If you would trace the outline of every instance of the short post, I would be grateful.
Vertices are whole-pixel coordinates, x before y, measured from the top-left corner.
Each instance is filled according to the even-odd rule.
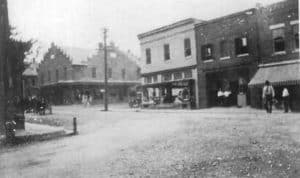
[[[6,123],[6,142],[9,144],[14,144],[15,142],[15,130],[16,132],[15,127],[16,123],[13,121],[9,121],[7,122]]]
[[[73,119],[73,133],[74,135],[78,134],[77,127],[77,119],[75,116]]]

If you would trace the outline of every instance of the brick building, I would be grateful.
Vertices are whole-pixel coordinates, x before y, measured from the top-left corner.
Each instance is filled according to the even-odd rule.
[[[258,9],[254,8],[232,14],[195,25],[198,71],[199,103],[200,108],[215,106],[219,105],[217,95],[219,89],[229,94],[225,105],[237,105],[238,94],[245,99],[247,98],[247,103],[249,103],[250,96],[247,88],[247,84],[255,73],[260,54],[259,45],[259,23],[258,19],[259,13]]]
[[[201,21],[199,20],[190,18],[188,19],[182,20],[172,24],[158,28],[142,34],[138,35],[140,41],[142,58],[141,60],[142,66],[142,78],[145,99],[146,98],[150,100],[158,98],[162,104],[173,104],[176,97],[185,89],[187,90],[190,96],[192,104],[192,107],[197,107],[198,103],[198,92],[197,69],[194,24]]]
[[[52,44],[39,66],[39,78],[41,89],[41,96],[45,97],[48,100],[55,104],[67,104],[80,103],[82,94],[87,94],[93,97],[94,102],[102,102],[104,85],[104,62],[103,47],[100,43],[99,48],[96,54],[90,57],[88,53],[84,55],[81,49],[70,50],[56,46],[57,45]],[[132,87],[139,84],[139,67],[121,51],[112,43],[108,48],[108,72],[109,96],[110,102],[117,102],[126,101],[130,87]]]
[[[298,0],[286,0],[281,2],[269,5],[261,9],[261,16],[260,39],[261,43],[260,47],[261,53],[261,59],[258,70],[249,85],[251,89],[251,106],[262,108],[262,87],[265,81],[268,80],[275,86],[276,100],[281,101],[281,94],[284,87],[287,87],[291,95],[290,102],[292,110],[300,110],[300,71],[299,48],[299,31]]]

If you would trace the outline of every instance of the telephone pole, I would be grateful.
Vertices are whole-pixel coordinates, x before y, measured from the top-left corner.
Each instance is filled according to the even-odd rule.
[[[103,30],[104,46],[104,74],[105,72],[104,79],[104,90],[105,88],[104,97],[104,111],[108,111],[108,84],[107,67],[107,46],[106,42],[107,38],[107,30],[108,32],[107,28],[104,28]]]

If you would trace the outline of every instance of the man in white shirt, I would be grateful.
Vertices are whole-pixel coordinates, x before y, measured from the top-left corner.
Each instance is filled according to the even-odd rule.
[[[282,92],[282,95],[284,107],[284,112],[287,113],[289,109],[289,93],[287,88],[284,88]]]
[[[265,83],[265,84],[264,88],[263,86],[262,97],[265,102],[265,108],[267,112],[268,113],[272,113],[272,109],[273,99],[275,95],[274,89],[273,87],[268,80]]]

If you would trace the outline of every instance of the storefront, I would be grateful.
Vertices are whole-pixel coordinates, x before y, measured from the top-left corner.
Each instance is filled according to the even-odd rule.
[[[209,107],[220,106],[237,106],[238,104],[238,96],[244,97],[244,99],[249,105],[249,93],[247,85],[249,81],[250,76],[250,72],[249,68],[245,67],[246,68],[229,69],[216,72],[206,72],[207,90],[207,97],[208,105]]]
[[[147,104],[148,103],[151,105],[156,105],[156,108],[162,107],[162,108],[166,107],[171,108],[179,108],[183,106],[187,106],[189,108],[197,108],[197,88],[196,79],[193,77],[197,75],[196,69],[186,69],[184,70],[180,70],[168,72],[157,74],[153,74],[145,76],[144,77],[145,80],[143,86],[143,102]]]
[[[104,82],[100,81],[64,81],[53,84],[44,86],[41,87],[41,96],[45,98],[48,101],[52,103],[57,105],[62,104],[78,104],[82,103],[82,95],[86,95],[92,98],[92,103],[96,104],[98,103],[102,103],[104,98]],[[131,88],[140,84],[137,82],[124,82],[112,81],[108,83],[108,94],[109,102],[112,103],[124,102],[128,102],[128,96]]]
[[[262,89],[266,80],[270,81],[274,87],[275,91],[275,97],[276,101],[275,106],[278,108],[282,108],[282,92],[283,88],[287,88],[289,92],[290,96],[290,102],[289,100],[290,107],[292,111],[300,111],[300,60],[292,62],[288,62],[284,64],[270,64],[260,65],[259,69],[255,75],[251,80],[249,84],[250,89],[251,93],[251,106],[257,108],[263,108],[262,93]]]

